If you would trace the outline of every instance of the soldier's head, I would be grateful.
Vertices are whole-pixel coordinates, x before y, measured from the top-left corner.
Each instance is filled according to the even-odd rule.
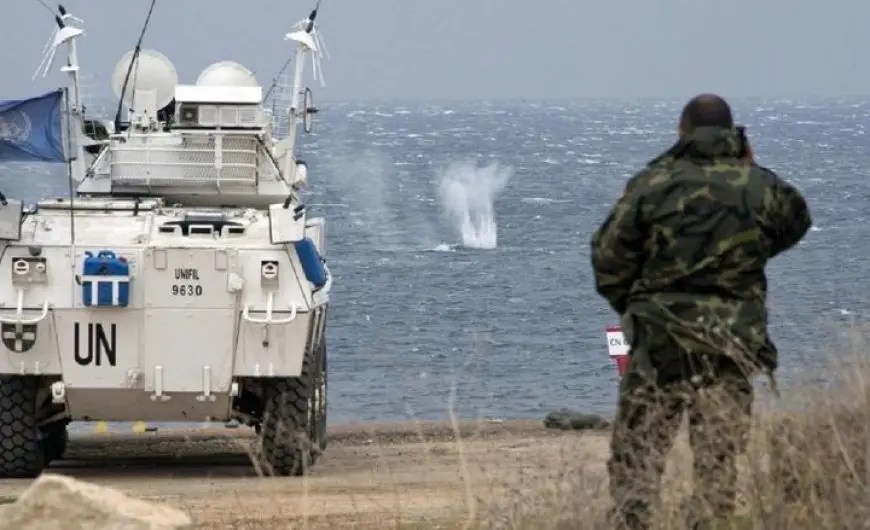
[[[678,128],[678,132],[681,137],[692,132],[698,127],[711,127],[732,128],[734,124],[731,108],[723,98],[715,94],[705,93],[694,97],[683,108]]]

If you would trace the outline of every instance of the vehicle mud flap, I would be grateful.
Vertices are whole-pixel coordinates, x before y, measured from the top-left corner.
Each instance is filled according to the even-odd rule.
[[[315,438],[318,442],[319,448],[318,456],[324,452],[328,445],[327,421],[328,395],[328,371],[327,360],[328,356],[325,335],[320,346],[321,351],[319,357],[321,365],[319,372],[320,375],[317,394],[318,400],[317,417],[315,423],[316,427]]]
[[[52,425],[42,432],[42,450],[44,458],[44,462],[47,467],[52,461],[61,459],[66,451],[69,439],[68,430],[66,425]]]

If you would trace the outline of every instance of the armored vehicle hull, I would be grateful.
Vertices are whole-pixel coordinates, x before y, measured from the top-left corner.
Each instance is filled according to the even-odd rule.
[[[274,117],[253,74],[240,64],[224,61],[208,66],[194,85],[180,85],[173,65],[159,52],[137,48],[120,59],[112,80],[120,101],[115,123],[86,120],[81,100],[76,39],[83,35],[82,22],[62,9],[44,63],[47,71],[59,46],[67,45],[68,88],[25,100],[0,101],[0,121],[19,125],[0,130],[0,161],[64,162],[69,166],[71,196],[39,202],[25,211],[21,202],[0,195],[0,343],[0,477],[32,477],[65,453],[68,423],[79,420],[172,422],[239,421],[259,432],[253,463],[266,474],[293,475],[305,473],[326,447],[327,376],[326,325],[332,277],[325,262],[325,219],[309,217],[299,191],[307,183],[307,165],[295,157],[297,124],[311,131],[311,91],[301,87],[304,58],[309,54],[319,61],[320,38],[315,25],[316,9],[284,38],[297,44],[294,81],[289,100],[289,136],[273,139]],[[128,109],[128,122],[120,122],[122,104]]]
[[[305,223],[305,237],[294,245],[269,245],[269,216],[256,210],[195,210],[163,207],[161,200],[79,199],[41,202],[35,211],[24,214],[19,242],[3,247],[0,266],[8,271],[9,282],[0,282],[0,300],[17,302],[0,306],[0,334],[7,355],[0,356],[0,371],[6,388],[18,389],[8,395],[0,389],[0,408],[12,414],[0,414],[0,430],[6,450],[22,454],[41,444],[39,431],[25,429],[23,422],[37,421],[47,442],[44,460],[51,460],[66,422],[80,420],[131,421],[225,421],[236,419],[270,434],[301,429],[306,444],[319,448],[325,441],[326,395],[326,318],[330,277],[322,261],[324,240],[323,219],[314,218]],[[310,459],[317,451],[296,450],[283,457],[265,455],[264,462],[282,474],[297,472],[303,452]],[[36,471],[39,463],[17,459],[0,461],[0,473],[14,474],[21,465]],[[74,251],[69,238],[72,212],[76,236]],[[22,391],[36,401],[18,399]]]

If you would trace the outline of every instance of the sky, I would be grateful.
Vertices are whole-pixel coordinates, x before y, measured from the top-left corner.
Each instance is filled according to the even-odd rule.
[[[327,88],[309,82],[317,100],[473,100],[660,97],[687,98],[699,92],[713,91],[728,97],[781,97],[870,94],[870,33],[863,28],[870,17],[870,2],[863,0],[598,0],[323,0],[319,20],[331,57],[323,63]],[[158,0],[142,47],[156,49],[172,59],[182,83],[193,83],[203,67],[220,60],[235,60],[255,71],[261,84],[267,86],[293,49],[282,36],[313,7],[313,0]],[[110,95],[109,80],[117,59],[134,47],[151,0],[65,0],[67,11],[85,20],[86,36],[79,41],[81,66],[95,90]],[[31,80],[54,21],[38,0],[4,0],[0,37],[4,74],[0,80],[0,99],[27,97],[64,83],[57,64],[47,79]]]

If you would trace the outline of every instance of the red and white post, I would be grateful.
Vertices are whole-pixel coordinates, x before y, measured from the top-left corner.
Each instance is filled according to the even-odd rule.
[[[627,370],[629,358],[628,354],[629,350],[629,345],[620,326],[612,326],[606,328],[606,337],[608,348],[609,356],[616,364],[619,376],[622,377]]]

